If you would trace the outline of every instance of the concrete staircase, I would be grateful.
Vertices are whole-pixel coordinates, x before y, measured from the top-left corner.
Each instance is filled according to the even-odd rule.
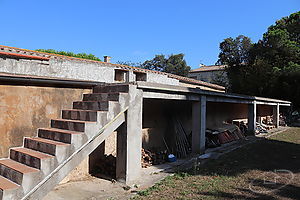
[[[38,136],[33,138],[25,138],[22,147],[11,148],[9,158],[0,160],[0,200],[29,199],[41,199],[59,183],[70,172],[113,132],[125,121],[125,112],[128,108],[128,95],[129,85],[125,84],[111,85],[97,86],[93,89],[93,93],[83,95],[83,101],[73,102],[73,110],[62,110],[62,119],[51,119],[51,128],[42,128],[38,129]]]

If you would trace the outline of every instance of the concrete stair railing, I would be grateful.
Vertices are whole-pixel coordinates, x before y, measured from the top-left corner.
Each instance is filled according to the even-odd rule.
[[[42,128],[38,129],[38,136],[33,138],[25,138],[22,147],[11,148],[9,158],[0,160],[0,200],[40,199],[55,187],[60,182],[114,131],[125,121],[125,113],[128,108],[128,96],[129,84],[111,85],[97,86],[93,89],[93,93],[83,95],[83,101],[73,102],[73,110],[62,110],[62,119],[55,119],[51,120],[51,128]]]

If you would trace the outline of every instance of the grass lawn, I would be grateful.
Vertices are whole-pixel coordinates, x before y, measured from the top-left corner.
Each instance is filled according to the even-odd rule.
[[[300,199],[300,128],[292,128],[266,139],[262,139],[247,145],[228,154],[224,155],[217,160],[212,160],[197,168],[184,172],[179,172],[173,176],[170,176],[148,189],[140,192],[133,199],[151,200],[160,199],[273,199]]]

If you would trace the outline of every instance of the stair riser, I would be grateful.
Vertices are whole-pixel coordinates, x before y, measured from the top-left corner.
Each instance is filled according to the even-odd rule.
[[[27,138],[25,138],[24,143],[24,147],[38,151],[52,155],[54,155],[55,157],[56,151],[56,145],[50,144],[45,143],[33,140],[31,140]]]
[[[22,184],[23,180],[23,173],[17,171],[4,165],[0,165],[0,175],[20,185]]]
[[[119,99],[119,94],[101,93],[103,94],[84,94],[83,99],[83,101],[118,101]]]
[[[97,112],[83,111],[75,111],[63,110],[62,113],[62,118],[65,119],[75,120],[90,121],[96,122],[97,120]]]
[[[112,92],[110,93],[115,92],[128,92],[129,88],[129,86],[127,85],[117,85],[113,86],[97,86],[93,88],[93,93],[107,93]]]
[[[85,130],[85,123],[75,122],[65,121],[51,120],[51,127],[54,128],[62,129],[67,130],[73,131],[84,132]]]
[[[40,129],[38,131],[38,135],[39,137],[52,140],[66,143],[71,144],[72,140],[72,134],[63,133],[59,132],[52,131]]]
[[[84,134],[70,134],[53,131],[43,130],[44,129],[39,129],[38,131],[38,135],[39,137],[52,140],[67,143],[72,145],[71,149],[72,148],[74,150],[78,149],[79,147],[87,141],[87,136]]]
[[[59,145],[49,144],[33,140],[31,140],[27,138],[25,138],[25,147],[31,149],[45,153],[55,156],[59,164],[62,160],[63,160],[69,156],[70,152],[70,146]]]
[[[10,157],[11,159],[26,165],[32,167],[39,169],[41,169],[41,160],[38,158],[25,154],[21,152],[16,151],[13,149],[11,149],[10,152]]]
[[[75,109],[88,110],[103,111],[107,111],[108,109],[108,103],[107,101],[101,102],[88,102],[83,101],[79,102],[73,102],[73,108]]]
[[[51,181],[46,182],[42,187],[37,188],[36,192],[35,192],[28,198],[33,199],[42,199],[45,193],[46,193],[52,190],[56,185],[56,184],[60,183],[63,178],[71,171],[73,170],[75,166],[79,165],[82,160],[84,159],[92,152],[114,131],[125,121],[125,115],[120,115],[123,116],[115,120],[106,128],[102,134],[101,134],[94,140],[88,145],[84,147],[82,151],[80,151],[76,154],[74,156],[70,161],[65,163],[60,170],[51,177]]]
[[[36,172],[25,174],[22,173],[6,166],[5,165],[1,165],[0,168],[0,175],[20,185],[22,185],[24,192],[27,192],[35,186],[37,182],[42,176],[43,175],[39,172]]]
[[[19,152],[12,149],[11,149],[10,153],[10,157],[11,159],[26,165],[32,167],[36,168],[41,170],[44,175],[48,175],[53,170],[54,170],[57,165],[57,160],[54,158],[50,158],[40,159],[24,153],[23,152]]]

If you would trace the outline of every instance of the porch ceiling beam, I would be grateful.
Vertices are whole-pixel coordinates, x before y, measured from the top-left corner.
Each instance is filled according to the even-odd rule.
[[[161,99],[178,100],[184,100],[195,101],[199,101],[200,99],[200,95],[184,94],[174,94],[166,93],[152,92],[144,91],[143,94],[143,98],[154,99]]]
[[[210,101],[224,102],[225,101],[218,101],[221,99],[226,100],[225,102],[238,103],[243,103],[250,104],[254,102],[254,101],[259,102],[274,103],[278,103],[281,105],[286,106],[290,106],[291,102],[282,100],[259,97],[243,95],[230,93],[220,92],[213,91],[203,90],[199,88],[191,88],[187,87],[170,85],[164,84],[137,81],[136,83],[138,87],[139,88],[144,90],[145,91],[153,91],[161,93],[177,93],[184,94],[189,95],[187,94],[200,95],[198,96],[203,95],[209,97]]]
[[[215,102],[230,103],[238,103],[249,104],[253,104],[254,101],[252,100],[237,99],[231,98],[222,97],[212,96],[208,96],[207,99],[208,102]]]

